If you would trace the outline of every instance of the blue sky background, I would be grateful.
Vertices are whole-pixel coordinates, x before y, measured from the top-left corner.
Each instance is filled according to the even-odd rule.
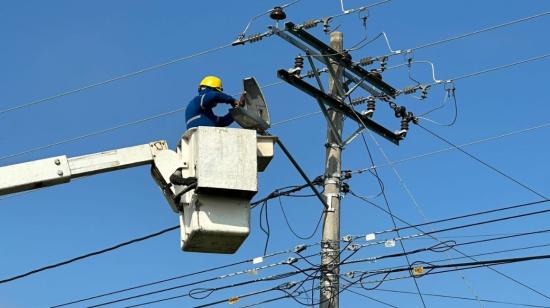
[[[0,13],[0,106],[2,110],[232,42],[252,17],[273,7],[278,1],[4,1]],[[238,94],[244,77],[255,76],[263,86],[277,81],[276,70],[290,67],[300,51],[276,36],[251,45],[232,47],[131,78],[0,115],[0,164],[6,165],[58,155],[76,156],[165,139],[173,149],[185,129],[184,114],[179,113],[77,141],[6,159],[11,154],[181,108],[195,95],[197,84],[205,74],[222,76],[227,93]],[[0,279],[102,248],[177,224],[177,219],[152,180],[147,166],[78,180],[67,184],[0,200]],[[181,253],[176,232],[66,266],[0,285],[0,307],[43,307],[97,294],[263,255],[265,236],[259,229],[259,208],[252,211],[251,235],[235,255]],[[549,10],[547,1],[413,1],[395,0],[370,10],[367,33],[356,13],[333,20],[332,26],[344,32],[345,46],[350,47],[367,35],[370,39],[385,30],[394,49],[405,49]],[[548,59],[455,82],[460,117],[453,127],[440,127],[424,121],[426,127],[459,144],[548,123],[548,72],[550,65]],[[456,150],[404,162],[395,167],[429,220],[433,220],[540,199],[535,195]],[[414,59],[433,61],[440,80],[549,53],[550,16],[415,52]],[[550,194],[548,126],[529,132],[467,147],[467,150],[542,194]],[[422,292],[550,306],[550,300],[484,268],[423,277],[417,281]],[[270,132],[280,137],[311,177],[322,174],[324,167],[325,122],[320,114],[274,126]],[[363,234],[393,227],[388,215],[349,195],[343,199],[342,234]],[[287,84],[264,89],[274,123],[318,110],[313,100]],[[547,228],[548,214],[540,215],[439,234],[460,242],[472,240],[461,236],[529,232]],[[413,125],[407,138],[399,147],[377,138],[385,153],[394,161],[448,147],[444,143]],[[425,222],[390,167],[379,168],[393,212],[411,223]],[[302,235],[312,232],[322,208],[315,198],[282,198],[282,204],[294,229]],[[274,161],[259,178],[259,198],[280,187],[299,184],[303,181],[278,149]],[[548,295],[548,261],[533,262],[501,266],[497,269]],[[269,251],[285,250],[300,244],[320,241],[320,234],[307,241],[294,238],[285,223],[277,200],[269,203],[271,234]],[[288,20],[298,22],[340,13],[340,2],[303,0],[287,9]],[[466,253],[473,254],[549,243],[548,234],[460,247]],[[275,286],[277,281],[217,292],[202,302],[186,298],[155,305],[159,307],[188,307]],[[371,166],[363,143],[359,138],[343,152],[343,169],[355,170]],[[442,103],[445,93],[441,86],[430,89],[429,99],[420,102],[410,97],[400,97],[396,102],[418,114]],[[419,296],[352,289],[398,307],[421,307]],[[355,193],[367,196],[378,194],[377,179],[365,173],[355,175],[348,183]],[[480,307],[480,302],[424,297],[428,307]],[[342,307],[385,306],[347,291],[341,295]],[[404,68],[387,71],[383,79],[400,89],[412,84]],[[354,59],[389,53],[382,39],[352,53]],[[407,265],[404,259],[400,258],[343,268],[341,272]],[[380,104],[375,118],[395,130],[399,126],[389,109]],[[380,288],[416,292],[411,279],[385,282]],[[248,264],[168,284],[172,286],[253,267]],[[400,248],[381,247],[362,249],[357,258],[400,252]],[[427,261],[459,256],[452,252],[411,255],[411,261]],[[290,270],[280,268],[232,280],[223,280],[200,287],[211,287]],[[523,212],[516,211],[434,226],[434,230]],[[550,253],[550,249],[542,248],[485,257],[489,259]],[[423,83],[430,82],[430,70],[423,66],[414,67],[412,73]],[[266,16],[253,23],[248,33],[264,32],[271,21]],[[422,239],[405,241],[407,250],[434,245],[435,241]],[[431,115],[432,119],[444,122],[453,117],[450,105]],[[370,136],[365,135],[376,163],[385,164],[384,158]],[[275,292],[241,300],[241,305],[282,295]],[[131,302],[136,303],[189,292],[187,288]],[[370,1],[344,1],[348,8],[374,3]],[[264,306],[299,305],[287,299]],[[350,119],[344,124],[348,134],[357,127]],[[287,259],[287,254],[266,260],[266,264]],[[389,65],[401,64],[403,57],[392,57]],[[327,41],[319,27],[311,32]],[[378,197],[371,200],[382,206],[384,200]],[[318,253],[317,246],[306,252]]]

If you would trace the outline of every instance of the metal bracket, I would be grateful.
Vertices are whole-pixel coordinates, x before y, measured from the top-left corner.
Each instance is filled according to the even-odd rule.
[[[335,210],[334,206],[333,205],[332,200],[334,197],[338,198],[340,197],[339,193],[327,193],[325,194],[324,194],[326,198],[326,202],[328,206],[329,207],[325,210],[328,212],[334,212]]]
[[[328,124],[330,130],[338,144],[339,147],[343,146],[342,145],[342,141],[340,136],[329,115],[324,103],[320,99],[316,99],[322,112]],[[315,65],[312,59],[311,55],[309,51],[306,51],[307,58],[313,71],[317,72],[316,66]],[[325,92],[321,81],[318,74],[315,74],[315,77],[320,88],[322,92]]]
[[[351,119],[357,122],[363,127],[363,123],[365,127],[388,140],[397,145],[402,138],[379,124],[375,122],[365,115],[355,112],[351,107],[340,101],[317,89],[311,85],[297,77],[288,73],[286,70],[282,69],[278,71],[278,77],[302,91],[317,99],[319,99],[330,107],[342,113]]]
[[[372,95],[377,97],[383,95],[376,88],[367,83],[361,82],[361,79],[350,72],[344,69],[343,74],[348,80],[360,84],[360,87],[367,91]],[[275,34],[291,44],[305,52],[311,49],[308,46],[287,34],[285,31],[277,30],[279,29],[274,29]],[[321,56],[315,55],[311,55],[316,59],[327,66],[330,65],[330,62],[326,62],[326,59]]]
[[[356,131],[347,138],[344,142],[344,146],[346,146],[354,140],[358,135],[362,133],[362,132],[365,128],[366,127],[360,126]]]
[[[350,58],[346,57],[346,55],[337,51],[324,43],[304,30],[296,27],[294,23],[288,21],[285,25],[285,30],[291,34],[317,49],[323,55],[338,63],[339,65],[352,72],[385,94],[393,97],[397,94],[397,90],[377,77],[370,75],[372,74],[360,66],[352,62]]]

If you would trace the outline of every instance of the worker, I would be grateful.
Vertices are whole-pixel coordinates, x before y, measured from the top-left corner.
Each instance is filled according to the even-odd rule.
[[[232,97],[224,93],[221,79],[215,76],[206,76],[201,81],[198,88],[198,95],[190,101],[186,109],[186,123],[187,129],[199,126],[206,126],[225,127],[230,125],[234,120],[232,116],[229,112],[225,115],[220,117],[214,114],[213,109],[215,107],[220,103],[228,104],[234,107],[244,105],[244,92],[239,100],[236,100]]]

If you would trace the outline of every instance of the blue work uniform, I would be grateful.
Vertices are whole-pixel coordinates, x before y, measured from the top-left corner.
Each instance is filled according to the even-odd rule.
[[[234,98],[222,92],[209,88],[205,88],[200,90],[198,95],[191,100],[187,106],[185,116],[187,129],[199,126],[204,126],[225,127],[229,125],[233,122],[233,118],[229,112],[225,115],[221,117],[215,115],[212,109],[219,103],[223,103],[230,104],[234,102]]]

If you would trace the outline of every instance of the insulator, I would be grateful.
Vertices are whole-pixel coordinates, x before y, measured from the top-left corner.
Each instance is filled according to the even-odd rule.
[[[428,92],[424,90],[425,91],[422,91],[420,98],[422,99],[426,99],[428,96]]]
[[[295,61],[294,66],[296,68],[302,69],[304,66],[304,58],[299,55],[295,57]]]
[[[394,108],[395,116],[395,117],[399,117],[404,118],[406,117],[406,107],[402,106],[397,106]]]
[[[251,35],[248,37],[248,41],[251,43],[257,42],[262,40],[263,39],[263,35],[262,33],[259,33]]]
[[[344,179],[348,179],[352,178],[352,174],[351,171],[348,170],[344,172],[343,177]]]
[[[428,96],[428,89],[431,87],[428,85],[426,86],[420,86],[421,90],[422,90],[421,93],[421,99],[426,99]]]
[[[419,89],[415,86],[411,86],[404,88],[403,91],[404,94],[412,94],[414,93]]]
[[[356,98],[351,101],[351,105],[353,105],[354,106],[359,105],[363,103],[369,99],[364,97],[359,97],[357,98]]]
[[[374,97],[373,99],[372,97],[367,100],[367,111],[375,112],[373,111],[375,111],[375,107],[376,103]]]
[[[316,20],[307,20],[309,21],[305,21],[302,26],[305,29],[309,29],[317,26],[320,21]]]
[[[371,57],[365,57],[367,58],[363,58],[359,60],[359,65],[364,66],[370,65],[374,63],[374,59]]]
[[[276,6],[271,10],[270,17],[271,18],[278,21],[286,19],[286,14],[280,6]]]
[[[408,131],[409,127],[409,120],[407,119],[402,119],[401,122],[401,130]]]

